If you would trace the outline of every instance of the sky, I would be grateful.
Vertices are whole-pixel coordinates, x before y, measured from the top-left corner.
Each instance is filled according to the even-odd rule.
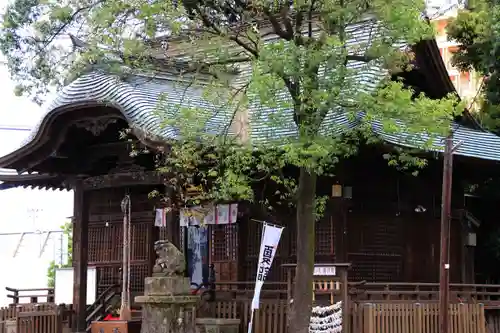
[[[51,260],[61,261],[61,234],[51,234],[40,258],[40,250],[47,234],[42,231],[58,230],[73,213],[73,197],[72,192],[64,191],[44,191],[18,188],[0,191],[0,261],[3,267],[8,267],[8,273],[0,274],[0,306],[7,305],[9,301],[6,296],[5,287],[22,288],[41,288],[46,287],[47,280],[46,275],[48,265]],[[25,98],[16,97],[13,93],[14,84],[9,78],[7,70],[4,66],[0,66],[0,89],[2,93],[2,107],[0,111],[0,128],[9,126],[27,128],[33,127],[39,120],[43,109]],[[16,131],[0,129],[0,155],[2,156],[18,148],[28,135],[29,131]],[[13,257],[21,235],[2,235],[2,233],[31,232],[43,232],[35,235],[26,235],[21,243],[17,256]],[[66,254],[64,250],[62,254],[64,260]]]

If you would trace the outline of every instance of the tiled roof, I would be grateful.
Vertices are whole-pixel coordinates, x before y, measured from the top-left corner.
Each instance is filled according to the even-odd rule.
[[[107,105],[118,107],[129,123],[151,134],[160,136],[164,138],[175,139],[178,131],[165,123],[165,118],[161,116],[158,109],[160,104],[171,107],[166,112],[176,113],[180,105],[187,108],[194,107],[210,113],[209,120],[206,125],[208,131],[218,133],[223,130],[222,126],[229,123],[226,113],[222,112],[212,104],[207,102],[202,96],[203,92],[199,87],[184,85],[171,79],[152,78],[141,76],[136,76],[123,80],[117,76],[97,71],[81,77],[62,89],[57,96],[49,105],[39,121],[23,144],[24,145],[33,140],[47,116],[66,106],[88,102],[97,102]]]
[[[177,139],[178,129],[162,124],[163,120],[158,111],[159,99],[163,100],[168,106],[163,114],[172,115],[176,114],[179,106],[197,108],[207,116],[206,130],[213,133],[220,133],[228,128],[233,115],[206,100],[200,87],[169,78],[152,78],[141,76],[130,77],[126,80],[114,75],[96,71],[79,78],[60,91],[55,100],[47,106],[45,113],[24,144],[33,141],[44,121],[48,116],[58,112],[66,106],[81,105],[89,102],[107,104],[119,108],[130,125],[141,129],[150,134],[168,139]],[[252,100],[248,108],[250,139],[254,142],[296,135],[297,130],[293,120],[292,108],[278,108],[264,107],[256,100]],[[454,124],[456,138],[464,142],[456,154],[472,157],[500,161],[500,138],[493,134],[482,131],[465,128]],[[370,92],[388,75],[386,70],[374,63],[349,62],[348,66],[352,70],[353,79],[359,89]],[[333,110],[325,117],[321,130],[330,135],[337,135],[346,130],[355,128],[360,122],[356,119],[350,119],[343,111]],[[347,43],[349,47],[369,44],[377,30],[377,22],[367,21],[351,27],[351,38]],[[373,130],[385,140],[394,144],[410,146],[419,146],[414,142],[408,142],[404,136],[384,133],[381,126],[374,124]],[[244,69],[238,79],[240,83],[249,78],[248,68]],[[282,120],[278,124],[271,120],[277,113]]]
[[[454,122],[451,127],[453,135],[453,141],[460,144],[454,154],[463,156],[495,161],[500,161],[500,137],[490,132],[477,130],[466,127]],[[381,126],[373,126],[375,132],[384,140],[393,144],[411,147],[419,147],[424,144],[423,140],[419,140],[417,136],[411,136],[413,141],[409,141],[408,138],[403,135],[384,133]],[[433,151],[444,151],[444,137],[437,136],[433,138]]]
[[[0,174],[1,176],[6,175],[13,175],[17,174],[16,170],[1,168],[0,169]]]
[[[58,176],[34,173],[27,173],[19,174],[16,170],[0,168],[0,190],[2,190],[19,187],[27,187],[43,189],[56,188],[68,188]]]
[[[158,113],[158,102],[160,98],[170,106],[166,113],[174,114],[181,104],[185,107],[196,107],[206,112],[210,120],[206,126],[211,132],[219,133],[227,129],[232,118],[232,113],[208,102],[202,97],[203,93],[199,86],[180,83],[176,78],[163,78],[135,77],[129,78],[125,81],[116,76],[97,71],[81,77],[71,83],[60,91],[55,100],[49,104],[39,122],[23,145],[32,140],[35,136],[47,115],[62,107],[74,104],[82,104],[88,101],[98,101],[119,107],[129,123],[151,134],[156,135],[169,139],[175,139],[177,135],[177,129],[165,125]],[[256,142],[272,138],[280,138],[297,135],[297,129],[293,121],[293,112],[291,108],[283,108],[279,110],[261,105],[257,99],[253,99],[248,108],[248,116],[250,120],[250,139]],[[350,78],[357,88],[367,91],[373,90],[387,76],[387,72],[374,63],[367,64],[359,61],[349,61],[348,65]],[[362,52],[378,34],[378,23],[372,19],[363,22],[351,25],[346,29],[350,39],[346,43],[347,48],[358,54]],[[340,111],[332,111],[325,118],[322,125],[322,132],[334,133],[345,130],[346,126],[351,128],[352,122]],[[234,80],[236,84],[242,84],[251,77],[251,66],[242,66],[239,76]],[[267,42],[272,43],[276,37],[268,36]],[[283,101],[289,96],[283,91]],[[269,121],[272,117],[276,121]],[[401,43],[400,47],[406,46]]]
[[[101,73],[93,73],[82,77],[65,88],[51,105],[48,112],[56,112],[59,107],[87,101],[100,101],[119,107],[130,124],[138,127],[150,133],[174,140],[178,132],[172,127],[161,125],[161,118],[157,113],[158,100],[162,94],[167,94],[169,104],[174,105],[181,102],[184,96],[185,103],[198,107],[202,107],[213,111],[213,116],[208,127],[212,130],[221,131],[230,121],[226,114],[204,100],[199,90],[192,88],[181,87],[179,83],[167,80],[137,77],[125,82],[114,76]],[[455,154],[489,160],[500,161],[500,137],[488,132],[467,128],[454,122],[453,127],[455,140],[463,142]],[[264,119],[260,121],[260,126],[255,126],[255,115],[263,116],[271,114],[275,111],[260,108],[251,119],[252,137],[263,139],[268,135],[275,137],[294,134],[293,118],[279,129],[266,128]],[[403,135],[384,133],[381,126],[373,125],[374,132],[381,136],[385,141],[405,146],[419,146],[422,142],[409,142],[404,134]],[[330,126],[335,126],[339,131],[356,127],[359,122],[348,118],[344,113],[332,112],[329,117]],[[38,130],[36,126],[27,140],[32,140]]]

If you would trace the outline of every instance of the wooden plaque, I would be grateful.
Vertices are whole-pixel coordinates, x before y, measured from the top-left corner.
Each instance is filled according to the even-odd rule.
[[[113,320],[109,321],[96,321],[92,322],[91,327],[91,333],[140,333],[141,329],[141,321],[137,320],[130,321]]]
[[[333,265],[315,265],[314,267],[314,271],[313,275],[316,276],[336,276],[336,267]]]

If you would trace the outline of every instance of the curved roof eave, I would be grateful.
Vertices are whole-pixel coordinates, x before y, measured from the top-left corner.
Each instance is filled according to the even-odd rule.
[[[131,127],[138,129],[156,139],[174,139],[178,136],[176,128],[164,125],[165,119],[158,111],[159,101],[167,94],[166,107],[177,107],[184,104],[190,104],[213,113],[207,122],[206,127],[217,132],[223,124],[228,124],[228,119],[224,113],[217,112],[216,107],[204,100],[201,89],[180,87],[170,79],[153,78],[136,76],[127,81],[122,79],[118,76],[96,71],[83,76],[74,81],[60,91],[55,99],[45,109],[37,125],[33,128],[28,137],[18,149],[0,158],[0,167],[9,168],[20,158],[34,149],[43,142],[47,125],[56,117],[64,113],[84,107],[99,106],[110,106],[120,111]]]

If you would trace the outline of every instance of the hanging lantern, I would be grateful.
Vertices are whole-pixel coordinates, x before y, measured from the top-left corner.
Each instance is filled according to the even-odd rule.
[[[342,186],[338,184],[334,184],[332,187],[332,197],[342,197]]]

